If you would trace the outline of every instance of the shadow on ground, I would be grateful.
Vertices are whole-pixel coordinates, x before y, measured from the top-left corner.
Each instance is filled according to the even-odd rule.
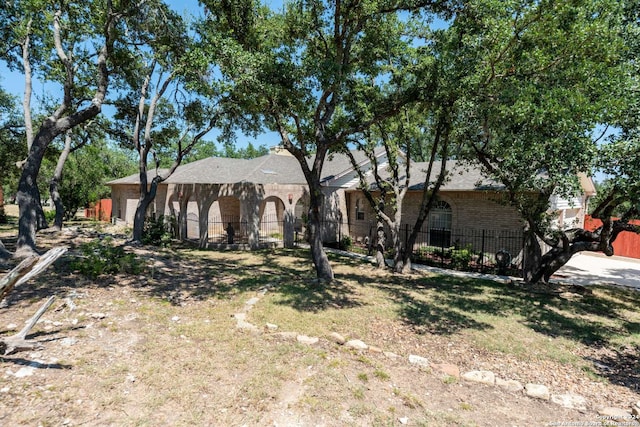
[[[72,259],[79,255],[74,247],[63,259],[58,261],[50,274],[36,278],[32,284],[14,290],[9,301],[30,300],[56,294],[63,295],[88,287],[114,288],[126,284],[148,295],[176,304],[212,298],[228,299],[242,293],[269,288],[280,295],[279,302],[300,311],[317,313],[329,309],[349,309],[363,304],[354,293],[358,286],[375,287],[395,303],[398,318],[418,334],[450,335],[467,330],[489,330],[495,327],[486,319],[517,317],[521,323],[536,332],[551,337],[561,337],[595,348],[610,348],[614,337],[640,334],[640,323],[629,320],[624,311],[633,312],[640,304],[640,293],[607,287],[595,287],[593,296],[570,297],[559,295],[539,294],[493,281],[442,275],[374,273],[373,266],[356,259],[331,255],[330,260],[344,271],[331,283],[316,282],[308,250],[267,250],[255,252],[209,252],[186,248],[168,250],[151,247],[127,248],[134,253],[145,263],[144,272],[134,275],[126,274],[104,275],[95,280],[83,277],[72,269]],[[613,382],[637,391],[640,384],[640,370],[637,362],[638,346],[601,353],[594,362],[599,374]]]

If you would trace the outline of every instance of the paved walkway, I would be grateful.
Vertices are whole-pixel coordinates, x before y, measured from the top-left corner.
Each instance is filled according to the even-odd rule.
[[[612,284],[629,287],[640,290],[640,260],[636,259],[616,256],[608,257],[599,253],[584,252],[576,255],[554,275],[554,278],[583,285],[606,284]]]
[[[640,291],[640,259],[616,256],[608,257],[600,253],[583,252],[576,255],[551,278],[556,280],[578,284],[586,286],[599,284],[624,286]],[[416,264],[412,264],[413,269],[462,277],[473,277],[505,282],[512,281],[512,277],[466,272],[427,266]],[[366,259],[371,262],[375,261],[373,257],[332,249],[325,249],[350,257]]]

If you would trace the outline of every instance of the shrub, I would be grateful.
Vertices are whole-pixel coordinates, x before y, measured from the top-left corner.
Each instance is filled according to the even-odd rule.
[[[469,265],[473,257],[474,253],[470,244],[464,248],[460,249],[455,249],[451,251],[451,256],[452,264],[455,269],[460,269],[465,270],[469,268]]]
[[[102,239],[97,239],[90,242],[81,244],[79,248],[82,255],[71,263],[72,269],[84,275],[94,279],[103,274],[113,274],[120,273],[137,274],[141,273],[143,269],[143,264],[134,253],[126,253],[122,246],[114,246],[112,237],[107,237]]]
[[[53,210],[44,210],[44,214],[47,224],[52,224],[55,219],[56,213],[55,209]]]
[[[340,249],[342,250],[349,251],[351,248],[353,244],[352,238],[349,236],[343,236],[340,242]]]
[[[163,216],[156,217],[146,217],[143,228],[142,243],[152,245],[166,247],[170,245],[172,237],[171,231],[171,221]]]

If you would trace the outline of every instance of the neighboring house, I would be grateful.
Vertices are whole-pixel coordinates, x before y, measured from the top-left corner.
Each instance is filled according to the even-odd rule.
[[[231,223],[237,242],[256,247],[278,240],[288,247],[293,244],[296,232],[301,232],[307,207],[308,189],[298,161],[286,151],[274,149],[270,154],[254,159],[209,158],[180,166],[172,176],[159,185],[156,199],[150,208],[150,215],[163,215],[175,218],[176,233],[183,238],[198,240],[201,247],[227,243],[225,228]],[[522,243],[522,222],[516,210],[504,203],[503,187],[483,176],[477,170],[465,168],[452,161],[448,180],[442,188],[437,201],[422,229],[425,234],[418,244],[442,247],[473,244],[476,251],[487,251],[483,244],[487,239],[493,241],[514,232],[518,237],[509,244],[509,251],[519,251]],[[375,214],[359,188],[359,179],[346,155],[336,154],[328,157],[323,170],[322,183],[326,197],[322,213],[324,219],[323,238],[328,243],[340,241],[343,236],[350,236],[355,242],[366,242],[372,240]],[[139,194],[138,174],[111,181],[114,221],[132,225]],[[410,188],[404,199],[402,228],[408,230],[413,226],[421,200],[426,164],[417,163],[412,166]],[[586,204],[594,185],[586,178],[584,196],[568,204],[556,198],[553,208],[558,212],[559,224],[584,218]],[[365,171],[370,163],[362,153],[353,153]],[[383,149],[378,154],[379,169],[386,166]],[[469,236],[482,234],[482,243],[474,243]],[[155,172],[149,172],[150,179]]]

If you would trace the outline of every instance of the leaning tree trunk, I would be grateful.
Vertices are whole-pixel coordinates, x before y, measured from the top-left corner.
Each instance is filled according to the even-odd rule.
[[[67,248],[61,247],[52,249],[40,257],[36,256],[31,256],[22,261],[19,265],[0,279],[0,300],[10,293],[12,289],[44,271],[50,265],[67,251]],[[44,313],[53,303],[54,298],[52,295],[29,320],[20,332],[12,336],[0,338],[0,351],[5,355],[22,350],[31,350],[40,347],[39,344],[26,340],[26,336]]]
[[[144,230],[144,224],[148,208],[156,196],[157,188],[161,178],[158,176],[152,180],[149,190],[147,191],[146,180],[141,180],[140,189],[140,196],[134,217],[132,243],[140,244],[142,241]]]
[[[58,231],[62,229],[64,214],[64,206],[59,191],[59,184],[62,179],[62,172],[67,159],[71,151],[71,134],[68,130],[65,137],[65,144],[64,148],[60,154],[54,173],[50,181],[49,190],[50,188],[50,195],[55,207],[55,211],[54,228]]]
[[[542,276],[540,273],[540,269],[542,261],[542,249],[534,230],[530,229],[525,230],[524,255],[522,268],[524,281],[528,283],[536,283]]]
[[[35,251],[36,243],[36,234],[37,230],[42,228],[44,216],[40,199],[40,193],[37,184],[37,179],[44,153],[51,140],[56,137],[52,130],[42,130],[38,137],[34,140],[28,156],[24,164],[22,174],[19,183],[17,196],[17,200],[19,207],[19,234],[17,242],[17,255],[21,256]]]

